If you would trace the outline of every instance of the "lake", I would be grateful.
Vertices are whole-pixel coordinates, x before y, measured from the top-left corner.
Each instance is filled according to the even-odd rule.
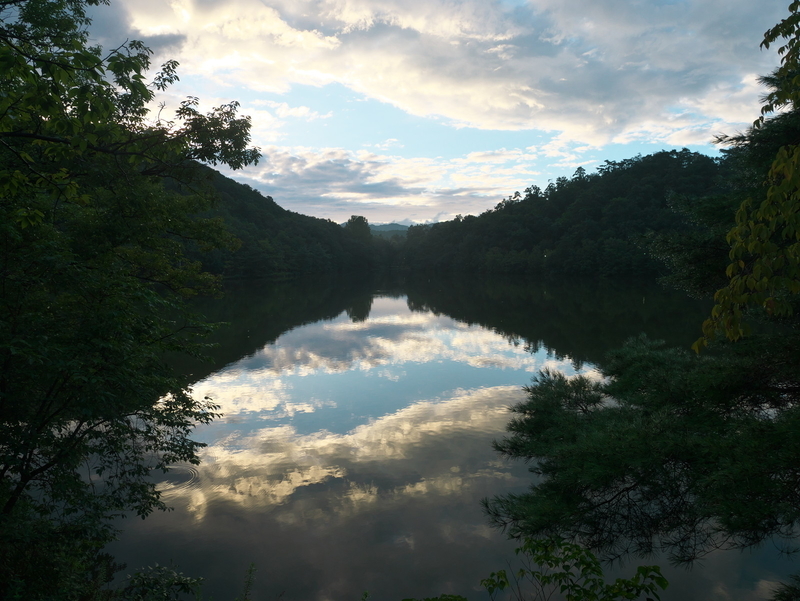
[[[491,442],[503,436],[509,406],[524,399],[523,388],[542,367],[599,377],[595,368],[607,351],[640,332],[688,347],[696,337],[709,306],[650,284],[546,284],[507,279],[479,280],[424,278],[401,280],[308,280],[278,284],[262,282],[231,285],[225,299],[204,302],[199,308],[213,319],[230,323],[217,331],[210,363],[181,362],[178,367],[195,378],[194,393],[213,397],[225,417],[197,430],[194,438],[206,443],[200,466],[176,466],[159,485],[172,512],[122,520],[123,535],[109,550],[131,570],[153,563],[178,565],[186,574],[205,576],[204,599],[228,600],[240,594],[248,565],[256,564],[253,599],[358,601],[366,590],[374,600],[394,601],[451,593],[482,601],[489,597],[479,586],[480,579],[514,561],[514,544],[487,524],[479,500],[497,494],[525,490],[533,479],[524,464],[506,462],[494,453]],[[752,600],[766,598],[772,584],[797,568],[768,545],[754,552],[716,552],[691,571],[664,566],[671,585],[662,600]],[[630,575],[639,563],[657,563],[652,559],[610,568],[607,576]]]

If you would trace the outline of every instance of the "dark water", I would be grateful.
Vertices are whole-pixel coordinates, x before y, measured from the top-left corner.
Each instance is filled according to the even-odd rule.
[[[200,467],[177,466],[160,485],[173,512],[123,521],[124,535],[110,550],[131,569],[154,563],[177,563],[184,572],[206,577],[205,598],[231,599],[239,593],[250,562],[257,568],[253,599],[357,601],[365,590],[377,601],[455,593],[478,601],[489,598],[478,586],[479,580],[513,560],[513,544],[486,524],[478,501],[493,494],[524,490],[532,480],[524,465],[501,461],[491,449],[491,441],[502,436],[510,405],[523,399],[522,388],[542,366],[593,376],[606,351],[639,332],[687,346],[696,338],[708,307],[653,286],[554,284],[501,280],[483,281],[424,279],[413,281],[307,281],[284,284],[249,283],[232,287],[227,297],[202,307],[213,318],[231,323],[214,334],[219,343],[211,364],[182,364],[181,368],[196,375],[195,393],[214,397],[226,416],[195,434],[207,444]],[[794,567],[768,546],[753,553],[716,553],[691,572],[666,568],[672,586],[662,599],[760,599]],[[630,565],[611,569],[609,577],[633,572]]]

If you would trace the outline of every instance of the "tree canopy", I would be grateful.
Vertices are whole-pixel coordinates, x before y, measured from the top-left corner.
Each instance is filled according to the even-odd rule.
[[[694,346],[698,350],[720,333],[735,341],[751,332],[744,317],[746,312],[761,309],[771,316],[786,317],[793,315],[794,296],[800,293],[800,148],[795,138],[779,148],[764,179],[765,191],[744,200],[736,214],[734,225],[727,235],[730,262],[726,270],[728,284],[717,291],[712,316],[703,323],[703,336]],[[794,1],[789,6],[790,15],[765,33],[761,46],[766,49],[779,40],[784,42],[777,50],[781,57],[781,66],[762,82],[770,86],[761,114],[747,139],[758,140],[757,130],[764,128],[775,111],[785,109],[795,114],[800,96],[800,2]]]
[[[303,274],[315,274],[371,271],[391,264],[395,255],[388,241],[364,236],[353,236],[350,230],[330,220],[299,214],[283,208],[272,199],[249,186],[235,181],[209,169],[210,183],[218,199],[207,216],[220,219],[241,244],[236,250],[218,249],[211,252],[192,252],[191,256],[202,262],[205,269],[229,279],[248,278],[288,279]]]
[[[452,221],[409,227],[402,258],[410,270],[422,270],[530,274],[549,276],[612,277],[654,277],[659,267],[640,246],[641,238],[648,232],[662,232],[666,235],[687,229],[684,218],[670,209],[670,203],[677,196],[689,199],[708,195],[720,187],[718,162],[709,157],[685,149],[668,151],[617,161],[607,161],[590,175],[580,167],[571,178],[559,177],[544,189],[534,186],[510,196],[479,216],[458,217]]]
[[[187,241],[208,248],[233,242],[219,222],[194,216],[210,207],[210,196],[202,192],[202,172],[197,161],[240,167],[258,160],[258,150],[249,146],[250,119],[238,116],[235,101],[202,114],[194,97],[180,103],[171,122],[150,115],[149,102],[178,78],[173,60],[148,80],[150,50],[134,40],[108,52],[88,44],[86,6],[100,3],[92,0],[8,0],[0,8],[0,320],[0,596],[35,599],[86,596],[108,577],[113,564],[100,551],[113,534],[110,518],[132,511],[142,516],[164,505],[148,475],[177,461],[196,461],[197,443],[188,438],[194,426],[214,418],[214,404],[193,397],[185,382],[164,364],[165,352],[199,352],[198,336],[209,328],[184,305],[183,298],[215,287],[215,279],[186,257]]]

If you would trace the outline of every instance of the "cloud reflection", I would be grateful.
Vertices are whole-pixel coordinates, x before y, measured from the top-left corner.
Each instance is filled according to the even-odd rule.
[[[555,361],[542,352],[531,356],[499,335],[428,313],[411,313],[403,301],[377,297],[367,322],[353,323],[344,316],[328,322],[304,326],[196,386],[197,392],[211,393],[227,414],[226,422],[218,422],[199,431],[209,443],[200,466],[179,467],[160,485],[165,501],[177,511],[129,524],[114,555],[134,568],[145,561],[168,563],[172,560],[207,578],[206,595],[224,599],[241,586],[241,578],[251,560],[259,569],[253,597],[291,601],[356,599],[367,589],[375,599],[420,598],[445,592],[480,599],[479,579],[513,559],[513,544],[487,525],[478,500],[493,494],[524,491],[532,480],[524,464],[503,462],[491,449],[490,441],[502,435],[509,416],[506,407],[524,399],[522,386],[508,384],[528,370],[548,366],[573,374],[570,361]],[[774,554],[759,551],[759,555],[711,554],[702,570],[687,574],[666,566],[671,598],[752,601],[763,598],[777,579]],[[387,410],[380,397],[391,387],[415,383],[422,367],[435,364],[433,392],[407,391],[401,403]],[[339,432],[334,431],[336,412],[361,410],[347,406],[359,388],[366,390],[365,419]],[[500,373],[505,384],[468,387],[462,375],[479,372],[480,377]],[[608,573],[608,577],[630,576],[630,564]],[[331,382],[345,379],[347,386],[331,394]],[[311,419],[314,427],[303,430],[302,421]],[[291,365],[292,357],[302,362],[302,370]],[[286,416],[285,423],[263,420]]]
[[[303,512],[304,519],[329,518],[333,515],[347,516],[369,507],[380,499],[382,504],[402,502],[407,497],[460,494],[484,481],[513,479],[507,466],[497,461],[488,444],[502,430],[508,418],[507,406],[523,399],[523,391],[514,385],[462,391],[445,400],[422,401],[358,427],[343,435],[323,431],[300,436],[292,426],[264,428],[246,436],[236,432],[205,449],[198,473],[191,486],[164,486],[163,494],[168,503],[185,505],[198,521],[205,518],[207,504],[224,502],[242,506],[279,509],[283,521],[295,521],[293,502],[300,497],[305,505],[311,504],[320,511]]]
[[[396,382],[410,379],[404,366],[449,362],[479,369],[514,370],[532,373],[544,367],[571,372],[571,360],[548,357],[545,353],[530,354],[524,347],[510,344],[506,338],[479,326],[470,326],[450,318],[429,313],[410,312],[403,299],[377,298],[372,312],[377,316],[360,322],[353,322],[343,316],[333,321],[309,325],[287,333],[278,340],[196,384],[194,388],[197,394],[212,396],[228,419],[243,413],[260,413],[264,419],[277,419],[336,405],[335,401],[312,398],[295,399],[292,394],[294,378],[359,372]]]
[[[532,354],[492,331],[429,312],[411,312],[404,298],[375,297],[368,319],[354,323],[343,314],[334,320],[307,325],[282,335],[278,340],[195,385],[195,392],[213,397],[228,420],[225,425],[215,424],[205,430],[210,444],[204,451],[202,464],[191,480],[181,485],[165,484],[162,491],[167,502],[187,508],[196,521],[205,521],[210,506],[219,505],[269,512],[283,524],[347,518],[358,513],[419,500],[476,494],[475,490],[520,485],[511,467],[497,460],[490,442],[504,433],[509,407],[525,398],[520,385],[488,385],[465,389],[455,387],[463,378],[440,370],[449,364],[460,373],[532,372],[545,367],[573,374],[570,359],[557,360],[542,352]],[[432,393],[421,397],[417,379],[432,377],[418,370],[434,365]],[[394,404],[384,404],[383,381],[402,397]],[[319,414],[312,428],[303,430],[296,419],[303,414]],[[356,407],[353,397],[357,388],[366,390]],[[341,377],[349,375],[342,389]]]

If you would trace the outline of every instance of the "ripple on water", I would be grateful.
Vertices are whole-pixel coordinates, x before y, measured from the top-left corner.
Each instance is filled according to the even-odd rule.
[[[157,488],[161,495],[166,498],[184,493],[199,488],[200,484],[199,471],[195,466],[189,465],[172,465],[167,467],[169,471],[164,477],[164,481],[158,483]]]

